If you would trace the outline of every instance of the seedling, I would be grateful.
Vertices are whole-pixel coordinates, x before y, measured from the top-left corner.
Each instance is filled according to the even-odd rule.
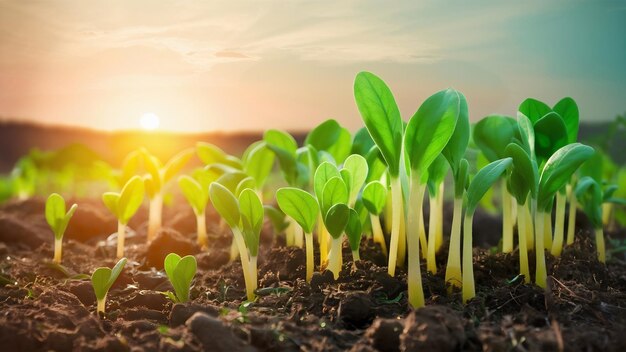
[[[512,163],[512,158],[506,158],[492,162],[480,170],[473,178],[468,188],[466,195],[466,203],[464,220],[463,225],[463,261],[462,276],[463,280],[462,287],[462,300],[465,303],[475,296],[475,287],[473,269],[472,240],[473,216],[480,200],[486,192],[501,176]]]
[[[187,163],[194,154],[194,149],[188,149],[173,156],[164,166],[159,159],[144,150],[144,165],[149,174],[144,178],[145,186],[145,190],[150,200],[148,230],[147,240],[149,241],[153,239],[157,231],[161,228],[162,220],[163,192],[166,185]]]
[[[46,219],[54,234],[55,239],[54,242],[54,255],[53,262],[57,264],[61,264],[62,252],[62,240],[70,220],[77,208],[77,204],[73,204],[66,213],[66,206],[64,198],[55,192],[48,197],[46,202],[45,213]]]
[[[333,273],[335,280],[338,279],[341,269],[342,243],[342,236],[350,218],[350,209],[345,203],[336,203],[326,213],[324,220],[325,225],[332,238],[331,247],[329,257],[328,269]]]
[[[106,298],[109,290],[117,279],[124,267],[127,261],[127,258],[121,258],[112,269],[105,267],[100,267],[95,270],[91,276],[91,280],[97,301],[97,313],[105,313]]]
[[[360,155],[356,154],[352,154],[346,158],[341,171],[349,174],[350,183],[347,183],[349,192],[349,196],[348,205],[353,208],[357,199],[357,197],[367,178],[368,172],[368,167],[366,159]]]
[[[362,198],[363,204],[369,212],[373,238],[374,242],[380,245],[385,255],[387,255],[387,248],[380,221],[380,215],[382,212],[386,202],[387,196],[387,189],[380,181],[372,181],[365,186],[362,193]]]
[[[211,183],[217,179],[217,174],[216,174],[204,169],[200,169],[194,172],[194,177],[186,176],[186,175],[179,177],[178,182],[183,194],[191,206],[196,216],[197,228],[197,243],[202,248],[207,248],[208,244],[208,240],[206,228],[206,218],[205,213],[207,204],[209,199],[208,188]]]
[[[348,238],[349,243],[352,254],[353,260],[353,268],[356,269],[356,262],[360,260],[359,248],[360,246],[362,235],[362,226],[360,217],[357,211],[351,208],[350,211],[349,218],[345,228],[345,232]]]
[[[429,226],[427,246],[427,270],[434,274],[437,272],[436,265],[436,254],[443,242],[443,209],[444,181],[446,175],[449,169],[448,164],[444,156],[441,153],[432,163],[428,170],[428,177],[429,213]]]
[[[338,171],[336,166],[327,161],[325,161],[318,166],[314,175],[314,181],[313,188],[319,205],[321,206],[323,189],[327,182],[329,180],[334,177],[342,178],[339,171]],[[330,235],[327,230],[324,223],[324,217],[325,213],[322,209],[319,214],[318,221],[317,233],[319,245],[320,257],[320,267],[324,267],[326,265],[328,258],[329,246],[328,246]]]
[[[168,292],[168,297],[174,302],[178,302],[183,303],[189,301],[190,297],[190,289],[191,283],[196,273],[197,265],[195,257],[191,255],[188,255],[182,258],[175,253],[169,253],[164,260],[164,267],[167,276],[174,289],[175,294]]]
[[[339,124],[335,119],[330,119],[325,121],[310,131],[305,140],[303,145],[312,145],[318,153],[322,151],[331,155],[334,161],[338,164],[344,163],[344,161],[350,154],[352,144],[350,132]]]
[[[312,195],[305,191],[295,188],[288,187],[286,188],[280,188],[276,193],[276,198],[279,206],[282,211],[297,222],[301,226],[304,231],[306,243],[306,281],[310,282],[313,274],[314,268],[313,237],[312,233],[319,213],[319,206],[316,199]]]
[[[124,247],[126,227],[129,221],[134,215],[141,205],[144,195],[144,184],[139,176],[134,176],[127,182],[120,193],[110,192],[103,193],[103,201],[106,206],[118,220],[117,243],[117,259],[122,258],[124,254]]]

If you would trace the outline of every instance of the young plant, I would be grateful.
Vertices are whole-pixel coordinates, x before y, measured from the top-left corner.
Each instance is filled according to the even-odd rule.
[[[432,163],[428,170],[428,184],[429,206],[429,226],[427,246],[427,270],[436,275],[436,255],[443,242],[443,212],[444,180],[449,168],[446,159],[441,153]]]
[[[191,255],[188,255],[182,258],[175,253],[169,253],[164,260],[164,269],[169,280],[174,289],[175,293],[167,292],[169,298],[174,302],[178,302],[183,303],[189,301],[190,297],[190,289],[191,283],[196,273],[197,267],[197,263],[195,257]]]
[[[512,158],[506,158],[492,162],[477,172],[471,182],[466,193],[466,205],[463,226],[463,261],[462,276],[463,280],[462,287],[462,299],[465,304],[472,298],[475,297],[475,286],[473,270],[472,239],[473,218],[477,205],[488,189],[496,182],[512,163]]]
[[[217,174],[211,172],[205,169],[200,169],[194,172],[194,177],[186,176],[186,175],[179,177],[178,182],[179,185],[183,194],[191,206],[196,216],[197,228],[197,242],[200,247],[204,249],[208,248],[208,238],[206,228],[206,206],[209,199],[208,188],[211,183],[217,179]]]
[[[120,193],[111,192],[107,192],[103,194],[102,198],[105,205],[118,220],[117,243],[117,259],[122,258],[124,254],[124,247],[126,227],[129,221],[140,207],[144,197],[144,184],[139,176],[134,176],[127,182]]]
[[[410,178],[407,222],[408,271],[407,275],[408,287],[408,300],[412,307],[417,308],[424,306],[424,299],[419,262],[420,252],[419,233],[423,228],[423,213],[422,209],[424,194],[428,179],[428,169],[435,159],[439,156],[454,132],[460,109],[460,96],[454,89],[448,89],[435,94],[425,100],[410,120],[406,128],[404,139],[404,148],[410,169]]]
[[[318,166],[314,175],[314,180],[313,189],[319,205],[321,206],[322,200],[323,189],[326,184],[331,178],[335,177],[342,178],[336,166],[327,161],[325,161]],[[327,230],[324,223],[324,218],[325,214],[323,210],[321,210],[317,222],[317,232],[320,256],[320,268],[325,267],[328,259],[330,235]]]
[[[301,226],[304,231],[306,243],[306,281],[310,282],[314,270],[313,231],[319,212],[319,206],[317,200],[309,193],[297,188],[288,187],[280,188],[276,193],[276,199],[279,206],[282,211],[297,222]]]
[[[150,200],[148,230],[147,240],[149,241],[153,239],[157,231],[161,228],[162,220],[163,192],[166,185],[187,163],[194,154],[194,149],[187,149],[172,157],[164,166],[158,158],[150,154],[144,150],[144,165],[149,174],[144,178],[146,192]]]
[[[356,202],[358,196],[367,178],[368,172],[368,167],[366,159],[362,156],[357,154],[352,154],[345,159],[341,172],[348,173],[350,182],[348,184],[349,196],[348,205],[353,208]]]
[[[255,291],[257,287],[257,260],[259,245],[259,240],[264,214],[264,208],[256,192],[251,189],[244,189],[241,193],[238,198],[227,188],[217,182],[213,182],[209,189],[210,198],[213,205],[217,211],[230,227],[233,233],[235,241],[239,251],[245,281],[247,298],[250,302],[255,299]]]
[[[331,155],[334,161],[338,164],[344,163],[344,161],[350,154],[352,143],[352,138],[350,132],[339,124],[335,119],[330,119],[325,121],[310,131],[303,144],[313,146],[316,151],[321,152],[325,152]]]
[[[373,241],[381,246],[384,254],[387,255],[387,248],[380,221],[380,217],[385,205],[387,197],[387,189],[380,181],[372,181],[365,186],[362,193],[362,198],[363,204],[369,212],[373,237]]]
[[[357,211],[351,208],[348,221],[345,228],[345,232],[348,238],[349,243],[352,254],[353,260],[353,268],[356,269],[356,262],[361,260],[360,259],[359,249],[360,245],[362,236],[362,226],[361,219]]]
[[[73,204],[66,213],[66,206],[64,198],[55,192],[47,198],[45,209],[45,217],[54,234],[55,239],[54,242],[54,255],[53,262],[57,264],[61,264],[62,252],[62,240],[70,220],[77,208],[77,204]]]
[[[389,253],[388,273],[394,277],[398,253],[400,234],[400,225],[403,214],[403,198],[400,180],[400,166],[402,157],[403,125],[400,113],[392,93],[386,84],[380,78],[369,72],[361,72],[355,77],[354,88],[355,100],[366,127],[372,139],[378,148],[386,163],[391,185],[391,203],[392,215],[389,220],[392,226]]]
[[[97,301],[97,313],[105,313],[106,298],[109,290],[112,286],[122,271],[127,261],[127,258],[121,258],[112,269],[105,267],[99,267],[92,273],[91,280],[94,291]]]
[[[326,229],[332,238],[328,261],[328,269],[334,273],[335,279],[337,279],[341,270],[342,262],[342,236],[349,217],[349,208],[346,204],[349,196],[348,190],[344,180],[340,177],[335,176],[329,179],[326,183],[323,188],[320,206],[322,214],[324,214],[324,222]],[[329,218],[330,210],[338,204],[346,205],[347,210],[337,208]],[[346,218],[341,220],[339,216],[345,213]]]

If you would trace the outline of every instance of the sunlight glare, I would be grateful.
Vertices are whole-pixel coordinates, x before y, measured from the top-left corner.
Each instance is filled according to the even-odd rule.
[[[140,119],[140,124],[141,128],[145,130],[150,131],[157,129],[160,125],[160,120],[158,116],[154,113],[149,112],[143,114]]]

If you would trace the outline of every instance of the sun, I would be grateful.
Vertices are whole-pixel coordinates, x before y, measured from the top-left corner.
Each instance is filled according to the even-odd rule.
[[[140,119],[140,124],[141,128],[145,130],[150,131],[157,129],[160,125],[160,120],[158,116],[154,113],[148,112],[142,115]]]

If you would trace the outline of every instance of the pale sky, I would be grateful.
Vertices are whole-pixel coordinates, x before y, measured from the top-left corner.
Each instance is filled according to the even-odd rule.
[[[626,111],[626,1],[290,1],[51,1],[0,0],[0,117],[103,129],[138,129],[141,115],[150,111],[160,116],[162,129],[180,131],[284,129],[307,129],[330,117],[354,130],[362,125],[353,97],[353,78],[359,71],[368,70],[382,77],[393,90],[404,118],[409,119],[423,100],[437,91],[452,86],[467,95],[472,121],[491,113],[514,114],[519,103],[528,96],[553,104],[564,96],[572,96],[579,104],[583,121],[608,120]]]

